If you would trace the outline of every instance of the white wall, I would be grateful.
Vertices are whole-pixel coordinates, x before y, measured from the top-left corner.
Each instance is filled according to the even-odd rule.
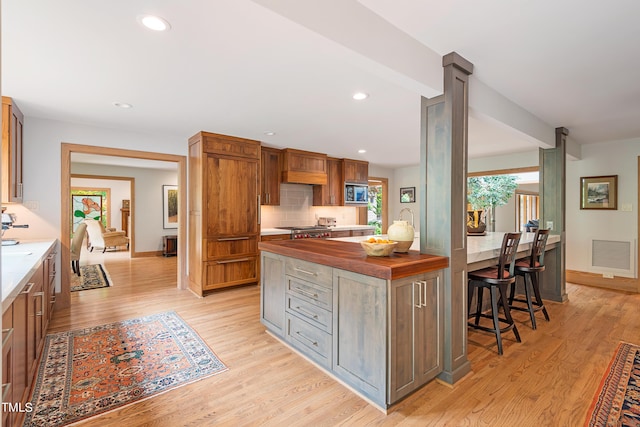
[[[420,202],[421,198],[420,175],[420,166],[409,166],[411,167],[398,168],[394,170],[393,177],[393,186],[390,182],[389,196],[390,200],[389,225],[393,224],[393,220],[400,220],[400,210],[407,208],[413,212],[414,224],[415,231],[420,231]],[[400,203],[400,189],[405,187],[415,187],[415,203]],[[411,215],[405,212],[401,215],[403,220],[411,221]]]
[[[156,169],[121,167],[79,163],[72,163],[72,174],[92,174],[105,176],[128,177],[134,178],[133,201],[132,209],[135,209],[134,222],[135,220],[134,230],[135,248],[136,252],[162,251],[162,235],[177,235],[177,229],[163,229],[163,185],[178,185],[177,170],[173,171]],[[121,199],[114,199],[112,193],[112,205],[118,205],[116,216],[115,220],[116,228],[120,228],[120,216]]]
[[[598,269],[591,269],[590,264],[589,251],[592,239],[627,240],[633,239],[637,247],[638,201],[638,158],[640,154],[640,138],[627,141],[582,145],[582,160],[567,162],[566,232],[567,239],[566,256],[566,268],[572,270],[599,272]],[[601,175],[618,175],[618,210],[580,210],[580,177]],[[631,211],[621,211],[622,204],[631,206]]]
[[[60,213],[61,171],[61,151],[60,146],[61,142],[78,144],[119,148],[182,155],[187,155],[188,139],[191,135],[177,136],[144,134],[49,120],[26,116],[24,126],[24,206],[13,205],[9,208],[19,215],[19,222],[28,222],[31,227],[27,230],[20,230],[29,238],[59,238],[61,223]],[[37,209],[27,209],[33,203],[37,204]],[[194,130],[194,134],[199,130]]]

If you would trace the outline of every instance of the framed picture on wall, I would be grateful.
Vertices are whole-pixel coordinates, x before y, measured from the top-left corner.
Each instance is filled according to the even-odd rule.
[[[400,188],[400,202],[403,203],[414,203],[415,201],[415,187],[402,187],[404,188]]]
[[[580,177],[581,193],[581,202],[580,209],[600,209],[617,210],[617,175],[612,175],[608,176]]]
[[[175,185],[163,185],[163,229],[173,229],[178,228],[178,187]]]

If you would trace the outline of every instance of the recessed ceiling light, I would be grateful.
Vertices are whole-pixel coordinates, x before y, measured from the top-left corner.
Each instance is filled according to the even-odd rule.
[[[369,95],[366,93],[360,92],[358,92],[354,94],[353,97],[354,100],[363,100],[367,98],[368,98]]]
[[[276,132],[272,131],[265,131],[264,134],[268,136],[272,136],[276,134]]]
[[[116,107],[125,109],[129,109],[133,107],[132,104],[126,103],[117,102],[113,102],[113,105]]]
[[[139,15],[137,18],[138,22],[147,28],[156,31],[165,31],[171,28],[170,24],[164,19],[160,17],[152,15]]]
[[[364,149],[360,149],[359,148],[358,153],[362,154],[366,153],[366,150]]]

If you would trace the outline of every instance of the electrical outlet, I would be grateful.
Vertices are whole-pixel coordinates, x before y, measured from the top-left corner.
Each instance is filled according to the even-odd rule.
[[[30,210],[37,211],[39,208],[39,202],[35,201],[26,201],[22,203],[26,208]]]
[[[550,230],[553,230],[553,221],[546,221],[546,228]]]
[[[614,278],[614,274],[612,273],[603,273],[603,278],[612,279]]]

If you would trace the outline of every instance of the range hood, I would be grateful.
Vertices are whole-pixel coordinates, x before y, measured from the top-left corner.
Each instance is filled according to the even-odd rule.
[[[283,154],[283,167],[281,177],[281,183],[287,183],[321,185],[327,185],[327,154],[311,152],[287,148],[282,150]]]

